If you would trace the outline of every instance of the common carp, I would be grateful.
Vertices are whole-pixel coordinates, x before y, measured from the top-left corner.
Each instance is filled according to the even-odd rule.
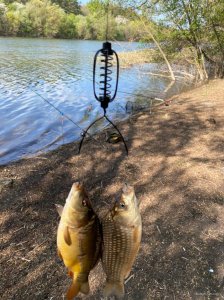
[[[114,295],[120,298],[124,296],[124,281],[129,275],[140,246],[142,231],[142,225],[141,216],[139,212],[138,203],[133,187],[125,185],[121,197],[119,201],[116,201],[114,207],[108,213],[102,221],[103,235],[103,251],[102,258],[103,268],[107,276],[106,283],[103,294],[106,297]]]
[[[68,269],[68,273],[72,278],[72,283],[67,293],[67,299],[71,300],[80,292],[87,294],[89,293],[89,287],[88,278],[90,270],[95,266],[99,257],[100,249],[100,226],[98,218],[94,212],[90,201],[86,193],[82,184],[78,183],[74,183],[69,194],[64,207],[57,205],[57,209],[61,217],[57,233],[57,245],[59,257],[61,258]]]

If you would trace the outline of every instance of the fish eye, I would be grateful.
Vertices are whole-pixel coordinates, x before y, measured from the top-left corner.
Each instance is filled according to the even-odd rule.
[[[121,208],[125,208],[125,204],[122,202],[121,201],[120,206]]]
[[[87,202],[84,198],[84,200],[82,200],[82,204],[85,208],[87,206]]]

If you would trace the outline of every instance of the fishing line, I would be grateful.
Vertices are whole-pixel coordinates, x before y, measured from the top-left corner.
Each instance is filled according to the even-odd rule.
[[[68,116],[53,104],[36,91],[31,88],[29,88],[29,89],[43,100],[49,105],[52,107],[62,116],[62,134],[64,133],[63,130],[64,119],[63,118],[65,118],[71,122],[82,132],[81,134],[82,138],[80,143],[78,153],[80,153],[82,146],[84,140],[86,135],[87,135],[99,144],[97,140],[89,133],[88,132],[89,129],[96,124],[96,123],[104,118],[108,121],[108,123],[112,125],[116,130],[119,134],[124,144],[127,153],[128,155],[128,150],[127,145],[120,131],[116,125],[108,118],[106,114],[106,110],[104,110],[104,115],[90,124],[90,126],[85,130],[81,127]],[[149,99],[149,97],[145,96],[146,95],[130,93],[122,91],[118,91],[121,93],[127,94],[130,95],[143,97]],[[100,143],[101,147],[105,148],[105,147],[102,143],[101,145]],[[125,110],[125,108],[124,108],[120,105],[121,108]],[[158,100],[162,100],[164,99],[160,99]],[[64,143],[64,139],[63,137],[63,141]],[[97,83],[98,85],[100,84],[98,83]]]
[[[62,136],[62,144],[64,145],[65,144],[64,131],[64,116],[61,116],[61,122]]]
[[[108,0],[106,6],[106,28],[105,37],[106,43],[108,41],[108,37],[109,27],[109,12],[110,0]]]
[[[82,136],[87,134],[83,128],[82,128],[68,116],[53,104],[48,100],[45,98],[40,94],[31,88],[29,88],[30,90],[38,96],[52,107],[59,113],[60,113],[62,117],[64,117],[71,122],[78,128],[79,128],[82,133],[81,134]],[[88,136],[90,137],[98,143],[96,144],[99,144],[97,140],[90,134],[88,132]],[[100,143],[101,147],[105,148],[105,146],[101,144]]]

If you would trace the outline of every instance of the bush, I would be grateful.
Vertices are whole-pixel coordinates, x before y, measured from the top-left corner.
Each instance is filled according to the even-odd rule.
[[[58,35],[58,37],[64,38],[68,38],[70,39],[74,38],[78,38],[77,27],[77,17],[73,14],[68,14],[63,17],[60,27]]]

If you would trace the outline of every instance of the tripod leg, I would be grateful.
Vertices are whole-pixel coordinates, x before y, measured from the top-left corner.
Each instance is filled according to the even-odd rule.
[[[126,150],[127,156],[128,154],[128,148],[123,136],[117,126],[105,115],[104,114],[105,119],[114,127],[119,134],[122,140]]]
[[[83,136],[80,142],[79,147],[78,154],[80,154],[83,142],[85,138],[87,133],[88,133],[89,129],[99,121],[105,117],[103,116],[99,118],[89,125],[87,129],[84,131],[83,132]]]

